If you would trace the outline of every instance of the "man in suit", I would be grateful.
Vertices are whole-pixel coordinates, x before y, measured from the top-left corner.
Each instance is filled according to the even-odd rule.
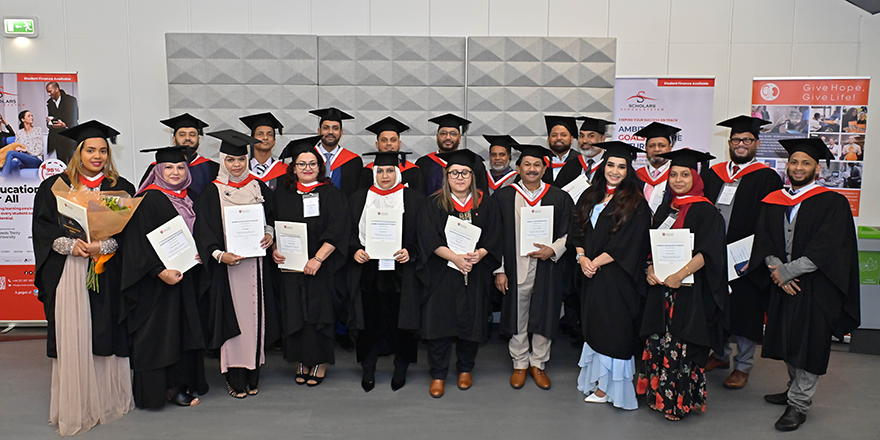
[[[47,102],[48,114],[47,118],[48,136],[47,153],[55,152],[57,159],[67,164],[70,160],[77,145],[74,140],[59,135],[60,132],[70,127],[78,125],[78,106],[77,99],[63,91],[57,82],[53,81],[46,84],[46,90],[49,96]]]

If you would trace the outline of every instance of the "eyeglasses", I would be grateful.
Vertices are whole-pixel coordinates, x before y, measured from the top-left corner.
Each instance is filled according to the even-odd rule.
[[[747,147],[752,145],[758,139],[754,138],[731,138],[727,143],[731,146],[739,145],[737,144],[741,143]]]
[[[448,175],[455,179],[460,178],[467,178],[471,176],[472,172],[471,170],[452,170],[454,171],[449,171]]]
[[[317,162],[307,162],[309,163],[303,162],[299,162],[295,164],[299,169],[313,168],[317,168],[319,166]]]
[[[455,137],[459,136],[459,132],[457,131],[441,131],[437,133],[440,138],[451,137]]]

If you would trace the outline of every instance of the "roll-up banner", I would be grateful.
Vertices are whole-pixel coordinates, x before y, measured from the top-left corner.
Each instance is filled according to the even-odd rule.
[[[37,299],[37,292],[34,282],[35,263],[32,236],[32,214],[35,194],[42,180],[65,170],[65,164],[57,159],[59,150],[64,158],[71,141],[65,141],[56,133],[78,123],[78,96],[77,73],[0,73],[0,196],[0,325],[45,325],[45,317],[42,305]]]
[[[761,147],[758,151],[757,158],[778,172],[787,185],[789,184],[785,171],[788,154],[778,141],[782,139],[813,137],[821,138],[832,152],[834,157],[828,166],[824,163],[817,179],[818,183],[848,197],[854,218],[858,219],[866,142],[865,137],[867,120],[870,77],[784,77],[780,78],[753,78],[752,115],[772,122],[761,129]]]

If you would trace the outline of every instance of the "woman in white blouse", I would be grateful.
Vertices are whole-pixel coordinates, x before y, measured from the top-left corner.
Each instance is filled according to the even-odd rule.
[[[14,130],[15,142],[1,149],[0,162],[3,162],[0,171],[0,177],[5,178],[17,174],[21,168],[38,168],[42,162],[43,150],[43,135],[40,127],[34,126],[34,114],[28,110],[23,110],[18,117],[20,121],[18,130]],[[11,129],[4,119],[0,118],[0,123]]]

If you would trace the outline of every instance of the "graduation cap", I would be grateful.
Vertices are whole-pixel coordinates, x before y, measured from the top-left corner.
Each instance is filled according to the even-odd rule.
[[[315,147],[322,137],[321,135],[317,135],[293,140],[288,143],[282,151],[279,157],[279,161],[288,158],[294,158],[302,152],[311,150],[311,152],[315,154],[318,159],[319,163],[323,162],[323,157],[314,150]]]
[[[782,139],[778,141],[788,152],[790,157],[796,152],[803,152],[811,157],[818,162],[825,158],[826,165],[830,165],[830,159],[834,158],[833,154],[821,139],[817,138],[798,138],[796,139]]]
[[[607,141],[609,142],[595,143],[594,147],[605,149],[604,158],[613,157],[621,158],[631,164],[632,162],[642,150],[628,143],[620,141]]]
[[[316,115],[320,117],[320,123],[327,121],[333,121],[338,122],[341,124],[343,120],[350,120],[355,118],[348,114],[337,108],[333,107],[322,109],[317,109],[309,111],[309,113]]]
[[[714,159],[716,158],[710,154],[688,148],[683,148],[681,149],[661,154],[659,156],[671,160],[671,166],[678,166],[687,167],[693,169],[697,169],[697,164]]]
[[[772,123],[762,119],[744,115],[741,115],[721,122],[715,125],[731,128],[731,135],[738,133],[751,133],[758,138],[761,126]]]
[[[668,139],[672,145],[672,138],[682,129],[658,122],[652,122],[638,131],[633,135],[645,138],[647,140],[652,138],[661,137]]]
[[[183,151],[187,148],[184,146],[170,146],[166,147],[163,147],[139,150],[142,153],[146,153],[155,152],[155,161],[157,164],[162,163],[173,163],[188,162]]]
[[[365,156],[375,156],[374,166],[398,166],[405,161],[406,155],[413,154],[409,152],[395,152],[390,151],[386,152],[370,152],[362,154]]]
[[[382,132],[389,131],[393,131],[399,135],[403,132],[407,131],[411,128],[391,116],[389,116],[367,127],[366,130],[376,134],[377,138]]]
[[[530,145],[516,144],[511,146],[517,150],[521,152],[519,160],[520,161],[525,157],[531,157],[548,160],[553,154],[548,148],[536,145]]]
[[[474,170],[476,163],[482,161],[481,157],[472,151],[467,149],[458,149],[450,152],[438,153],[437,157],[447,162],[447,168],[451,165],[462,165]]]
[[[614,122],[596,118],[587,117],[581,116],[583,117],[576,117],[574,120],[583,121],[580,128],[580,131],[590,131],[597,132],[601,134],[605,134],[607,125],[613,125],[617,124]]]
[[[484,134],[483,136],[485,140],[489,143],[490,149],[490,153],[492,147],[497,146],[501,146],[505,148],[510,155],[512,146],[519,145],[517,141],[513,137],[509,135],[488,135]]]
[[[267,112],[238,118],[251,130],[252,135],[259,126],[268,126],[278,130],[278,135],[283,135],[283,125],[271,112]]]
[[[438,125],[438,129],[446,127],[459,129],[462,134],[466,132],[471,121],[450,113],[446,114],[429,119],[428,121]]]
[[[90,138],[96,138],[109,139],[114,145],[116,142],[116,136],[120,134],[118,131],[96,120],[92,120],[69,128],[58,133],[58,134],[74,140],[78,143]]]
[[[567,129],[572,137],[577,137],[577,132],[578,132],[575,118],[570,116],[563,116],[545,115],[545,121],[548,135],[556,125],[561,125]]]
[[[243,133],[230,129],[208,133],[208,135],[221,140],[220,151],[221,153],[232,156],[248,156],[248,146],[254,143],[259,143],[261,141]]]
[[[195,117],[188,113],[185,113],[168,119],[162,120],[160,122],[172,129],[175,134],[179,128],[194,128],[198,131],[199,135],[203,135],[203,128],[210,126],[203,121]]]

